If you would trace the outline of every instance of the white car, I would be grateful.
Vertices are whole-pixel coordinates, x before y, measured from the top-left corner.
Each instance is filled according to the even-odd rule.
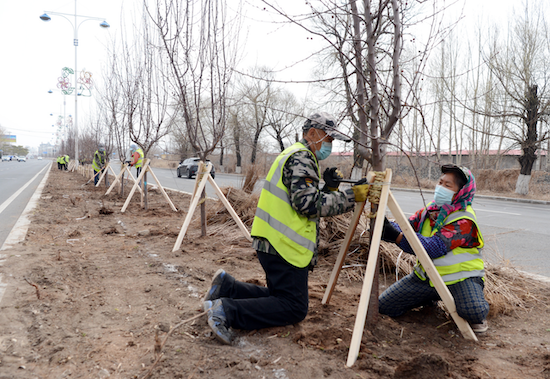
[[[43,157],[40,156],[36,159],[39,160],[43,160]]]
[[[19,156],[17,159],[18,162],[26,162],[26,157],[22,156]]]
[[[2,157],[2,161],[9,161],[11,160],[10,156],[5,155],[3,156]]]

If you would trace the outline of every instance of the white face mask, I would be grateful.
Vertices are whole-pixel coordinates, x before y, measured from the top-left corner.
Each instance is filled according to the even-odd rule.
[[[437,184],[434,193],[434,201],[436,205],[440,207],[445,204],[451,204],[455,192],[447,188]]]

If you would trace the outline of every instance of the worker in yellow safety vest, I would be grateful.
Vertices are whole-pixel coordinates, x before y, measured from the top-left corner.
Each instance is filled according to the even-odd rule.
[[[94,154],[92,165],[94,172],[94,184],[96,185],[105,168],[107,161],[107,156],[104,144],[98,144],[98,148]],[[105,181],[105,185],[108,186],[108,179],[107,181],[108,174]]]
[[[435,189],[433,201],[410,217],[409,221],[419,239],[454,298],[458,314],[469,322],[474,332],[483,333],[489,328],[486,319],[489,310],[489,305],[484,296],[484,285],[485,279],[484,262],[481,251],[484,242],[472,204],[476,188],[475,178],[469,169],[451,164],[441,166],[442,174]],[[379,312],[396,318],[411,309],[438,301],[440,297],[421,264],[417,263],[414,271],[389,287],[379,297]],[[404,252],[415,254],[398,225],[385,219],[382,237],[384,241],[396,243]]]
[[[132,156],[131,160],[129,164],[132,166],[136,167],[136,175],[139,177],[143,163],[144,155],[143,150],[135,144],[131,144],[130,148]]]
[[[208,316],[208,323],[219,340],[226,344],[231,343],[233,335],[229,328],[245,329],[249,330],[298,323],[306,317],[308,310],[308,273],[317,262],[319,218],[336,215],[353,210],[356,201],[366,201],[368,185],[363,183],[342,191],[337,190],[343,176],[335,167],[327,168],[322,175],[326,185],[320,189],[320,171],[318,162],[331,155],[333,139],[351,141],[338,131],[334,117],[322,111],[310,116],[303,125],[303,139],[284,150],[275,160],[266,178],[259,200],[251,231],[253,245],[266,276],[267,287],[237,281],[221,268],[214,274],[211,287],[206,294],[203,307]]]

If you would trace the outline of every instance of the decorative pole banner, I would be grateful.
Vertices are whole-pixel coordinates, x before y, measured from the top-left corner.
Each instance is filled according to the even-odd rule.
[[[80,73],[78,80],[79,88],[80,91],[79,96],[84,96],[91,97],[91,90],[93,89],[94,85],[91,72],[86,71],[83,69]],[[63,94],[67,95],[71,95],[74,91],[74,87],[71,87],[72,82],[69,78],[69,76],[74,74],[74,70],[65,66],[62,70],[62,75],[58,79],[57,87],[61,90]]]
[[[91,91],[93,88],[94,84],[92,78],[92,73],[83,70],[80,73],[80,77],[78,81],[80,85],[80,95],[83,96],[91,96]]]
[[[70,74],[71,75],[74,74],[74,70],[71,69],[65,66],[62,70],[62,76],[58,78],[58,82],[57,86],[65,95],[69,95],[73,93],[74,87],[71,87],[71,82],[68,78]]]

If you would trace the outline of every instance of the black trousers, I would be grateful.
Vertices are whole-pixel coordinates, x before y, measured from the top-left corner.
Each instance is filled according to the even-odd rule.
[[[230,326],[237,329],[253,330],[268,327],[288,325],[298,323],[306,317],[308,310],[308,268],[299,269],[291,265],[278,255],[267,254],[257,251],[258,258],[266,274],[267,288],[248,283],[239,282],[227,274],[222,284],[220,294],[227,320]]]

